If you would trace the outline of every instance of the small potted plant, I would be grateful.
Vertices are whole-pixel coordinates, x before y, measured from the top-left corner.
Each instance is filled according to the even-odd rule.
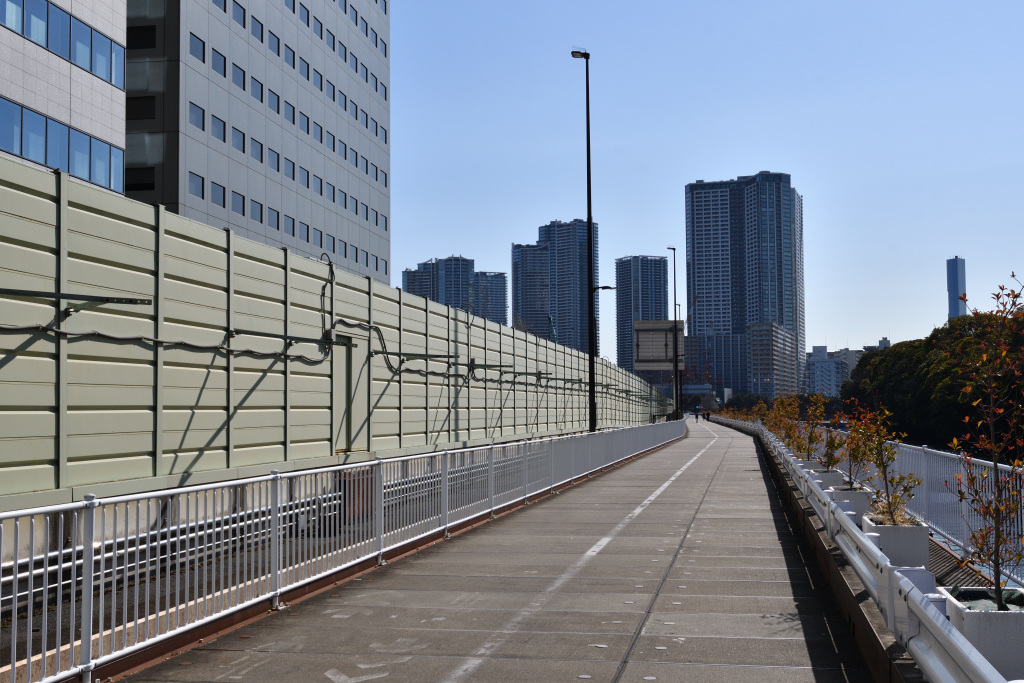
[[[960,631],[1006,679],[1024,679],[1024,660],[1019,653],[1024,637],[1024,595],[1019,589],[1007,590],[1007,569],[1020,568],[1024,560],[1024,529],[1021,524],[1024,471],[1024,306],[1020,289],[1001,288],[994,294],[995,308],[991,313],[972,309],[972,334],[963,341],[960,355],[966,365],[962,398],[975,409],[965,420],[967,431],[962,439],[954,439],[951,446],[960,454],[962,469],[947,486],[958,495],[970,533],[963,563],[974,561],[990,570],[986,588],[946,589],[949,622]]]
[[[842,485],[844,481],[842,473],[832,469],[839,463],[835,446],[830,453],[818,447],[827,444],[829,431],[824,428],[825,408],[825,398],[819,394],[815,394],[810,397],[805,419],[802,424],[798,424],[799,454],[805,461],[816,463],[811,477],[823,490]]]
[[[835,428],[840,424],[849,422],[843,414],[838,414],[833,419],[834,424],[826,430],[823,448],[823,464],[835,468],[845,469],[844,478],[846,483],[832,488],[832,499],[845,511],[851,514],[859,527],[863,516],[871,507],[874,497],[871,492],[860,485],[858,481],[864,474],[865,450],[861,446],[853,430],[847,435]]]
[[[913,491],[922,481],[912,473],[901,473],[895,468],[897,446],[896,441],[904,436],[891,430],[892,413],[882,406],[876,412],[862,407],[856,419],[860,438],[865,449],[868,462],[873,468],[870,478],[876,493],[872,513],[862,516],[862,529],[867,534],[878,534],[878,546],[894,566],[928,567],[929,551],[929,528],[907,514],[906,507],[913,495]]]

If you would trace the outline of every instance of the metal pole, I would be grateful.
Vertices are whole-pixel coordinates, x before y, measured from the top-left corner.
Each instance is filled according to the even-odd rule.
[[[676,247],[667,247],[673,252],[673,380],[672,384],[673,388],[673,404],[675,417],[679,418],[680,394],[678,360],[678,305],[676,301],[677,296],[676,259]]]
[[[588,306],[589,319],[588,317],[589,385],[589,431],[594,433],[597,429],[596,381],[595,375],[597,348],[596,313],[595,299],[596,295],[595,271],[595,243],[592,213],[591,139],[590,126],[589,73],[589,53],[585,51],[582,55],[585,63],[586,105],[586,135],[587,179],[587,201],[588,291],[589,295]]]

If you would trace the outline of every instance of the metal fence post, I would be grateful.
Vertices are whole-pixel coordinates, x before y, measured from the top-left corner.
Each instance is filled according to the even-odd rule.
[[[495,481],[494,462],[494,449],[492,445],[488,450],[488,458],[487,462],[488,468],[488,497],[490,514],[493,518],[494,514]]]
[[[270,568],[272,610],[281,609],[279,600],[281,592],[280,580],[281,572],[281,554],[282,538],[280,518],[280,489],[281,475],[278,470],[272,470],[270,498],[271,529]]]
[[[93,664],[92,659],[93,597],[95,585],[94,567],[95,561],[95,511],[99,504],[93,494],[86,494],[83,515],[83,529],[82,600],[80,616],[81,647],[80,652],[81,679],[83,683],[91,683]],[[31,660],[29,660],[30,668],[31,672]]]
[[[529,495],[529,474],[530,456],[531,448],[528,443],[524,444],[523,463],[523,495],[524,500],[525,502]]]
[[[555,485],[554,445],[555,441],[548,441],[547,447],[549,466],[549,490],[553,490]]]
[[[450,507],[449,496],[449,461],[448,452],[444,451],[441,456],[442,457],[441,480],[441,492],[442,526],[445,538],[450,538],[449,527],[449,511]]]
[[[384,521],[384,490],[383,461],[379,459],[376,461],[375,474],[375,487],[376,491],[375,500],[375,527],[377,539],[378,566],[386,565],[387,563],[383,556],[385,526]]]

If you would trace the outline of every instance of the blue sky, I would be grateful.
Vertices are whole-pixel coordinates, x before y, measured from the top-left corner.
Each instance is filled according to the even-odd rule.
[[[590,50],[594,216],[600,227],[600,280],[614,285],[613,259],[632,254],[667,254],[666,245],[679,246],[679,297],[685,301],[684,186],[695,179],[720,180],[767,170],[790,173],[804,201],[807,344],[858,348],[887,335],[893,342],[923,337],[946,319],[945,260],[957,254],[966,259],[969,303],[987,307],[989,293],[1024,266],[1021,172],[1024,158],[1024,2],[961,3],[947,2],[724,2],[564,0],[402,0],[391,5],[392,285],[401,286],[401,270],[433,257],[455,254],[475,259],[477,269],[510,272],[510,244],[535,241],[539,224],[586,216],[583,62],[568,55],[575,45]],[[601,292],[601,354],[614,360],[614,292]]]

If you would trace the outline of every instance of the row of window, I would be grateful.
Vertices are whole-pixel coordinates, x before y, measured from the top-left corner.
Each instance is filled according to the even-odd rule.
[[[355,7],[349,4],[348,9],[348,16],[358,31],[368,38],[371,44],[381,52],[383,56],[387,59],[387,43],[378,36],[377,32],[370,27],[364,16],[360,17]],[[324,26],[316,16],[312,16],[312,25],[310,21],[310,10],[301,2],[298,7],[298,14],[300,21],[316,35],[319,39],[324,40]],[[296,10],[295,0],[285,0],[286,8],[295,14]],[[327,35],[332,39],[327,41],[330,49],[334,50],[332,31],[326,30]],[[344,0],[342,0],[342,11],[345,11]]]
[[[125,48],[57,6],[44,0],[0,0],[0,24],[38,44],[53,53],[123,90],[125,69]]]
[[[124,193],[124,154],[123,150],[4,98],[0,97],[0,149],[48,167],[68,172],[72,175],[112,190]]]
[[[325,80],[320,72],[312,69],[312,81],[315,87],[354,119],[384,144],[388,145],[388,131],[349,98],[329,80]],[[250,77],[247,83],[245,70],[232,62],[231,80],[234,85],[244,91],[248,90],[254,99],[261,103],[265,101],[269,109],[276,114],[281,114],[281,100],[279,95],[254,77]],[[227,61],[225,56],[211,46],[210,53],[211,68],[222,77],[227,78]],[[190,32],[190,54],[202,63],[206,63],[206,42]],[[285,101],[284,106],[285,118],[291,124],[295,125],[294,106]],[[305,78],[310,79],[309,64],[300,58],[300,72]],[[292,59],[291,63],[294,67],[294,52],[291,52]]]
[[[300,185],[332,203],[337,203],[376,227],[388,230],[387,217],[357,200],[299,165],[298,170],[298,181]],[[289,180],[296,181],[296,164],[286,157],[282,158],[278,152],[252,137],[248,138],[242,130],[231,127],[230,145],[243,155],[247,153],[255,160],[268,166],[273,171],[284,174]],[[387,174],[361,156],[352,148],[348,148],[348,157],[357,168],[361,166],[366,174],[387,186]],[[227,143],[228,123],[211,113],[209,117],[210,133],[217,140]],[[206,111],[194,103],[189,102],[189,123],[202,131],[206,130]],[[340,155],[344,160],[346,145],[327,131],[328,141],[327,146],[333,151],[336,144]],[[321,141],[324,132],[320,126],[314,122],[314,137]],[[309,119],[299,126],[308,133]]]
[[[293,217],[281,214],[278,210],[266,206],[252,197],[247,202],[245,196],[235,191],[230,191],[230,210],[243,217],[247,215],[252,220],[276,230],[282,230],[286,234],[343,258],[348,258],[367,267],[372,267],[373,271],[387,273],[387,260],[378,257],[347,243],[303,222],[297,222]],[[222,208],[228,208],[228,190],[222,185],[210,180],[209,187],[209,201]],[[206,200],[206,182],[203,177],[190,171],[188,177],[188,193],[202,200]]]
[[[387,87],[370,71],[365,63],[360,61],[330,30],[325,30],[320,20],[313,16],[313,29],[318,38],[325,41],[332,53],[336,53],[343,64],[347,63],[357,76],[366,82],[382,99],[387,100]],[[248,16],[249,30],[252,37],[264,43],[264,24],[252,16]],[[245,30],[247,18],[245,8],[236,1],[232,0],[232,18]],[[267,45],[269,50],[277,56],[281,56],[281,42],[277,35],[267,30]],[[284,48],[285,62],[295,69],[295,51],[285,43]],[[309,26],[309,12],[305,5],[300,4],[300,16],[305,24]],[[309,64],[300,58],[300,66],[305,63],[305,71],[302,75],[309,81]],[[225,9],[218,0],[213,1],[224,11]],[[354,8],[350,7],[351,12],[355,12]],[[291,9],[294,11],[294,2]]]

